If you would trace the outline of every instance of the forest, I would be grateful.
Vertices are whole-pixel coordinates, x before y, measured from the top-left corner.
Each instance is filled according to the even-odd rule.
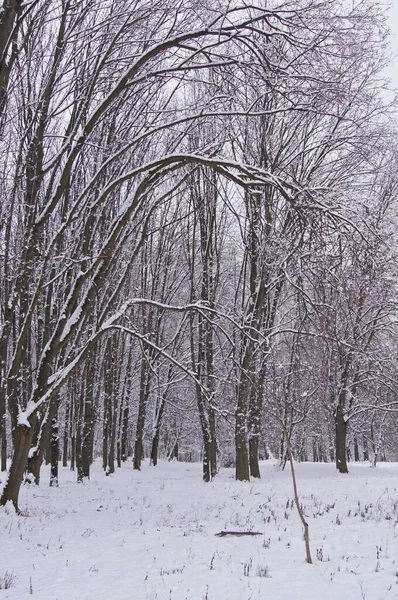
[[[51,464],[50,486],[57,487],[59,464],[76,471],[77,482],[89,478],[92,462],[100,456],[105,474],[111,474],[126,461],[138,472],[144,460],[156,467],[159,458],[203,463],[203,480],[212,481],[221,466],[234,467],[237,481],[261,477],[259,460],[276,456],[283,468],[290,450],[297,461],[334,462],[339,473],[348,473],[349,461],[398,461],[397,299],[398,265],[398,162],[396,96],[384,73],[390,60],[388,14],[375,0],[261,0],[257,3],[219,0],[3,0],[0,12],[0,410],[1,470],[8,473],[0,503],[17,505],[23,480],[39,483],[42,463]]]

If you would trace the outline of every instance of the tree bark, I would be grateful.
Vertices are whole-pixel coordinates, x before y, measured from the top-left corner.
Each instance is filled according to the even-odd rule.
[[[335,420],[336,442],[336,466],[337,470],[341,473],[348,473],[347,458],[347,449],[346,445],[347,429],[347,421],[345,420],[343,407],[339,404],[336,410]]]
[[[0,460],[0,470],[4,472],[7,470],[7,439],[6,416],[6,410],[4,398],[0,390],[0,434],[1,444],[0,455],[1,453]],[[1,380],[0,383],[1,386]]]
[[[31,448],[28,456],[27,467],[28,473],[33,475],[35,485],[39,485],[40,481],[40,471],[43,460],[49,429],[49,414],[47,410],[44,416],[38,415],[36,423],[36,429],[33,433],[33,448]]]
[[[50,481],[49,483],[50,487],[58,487],[58,472],[59,450],[59,433],[58,416],[57,414],[52,418],[51,427],[51,431],[50,446],[51,456],[50,465],[51,463]]]
[[[19,511],[18,502],[19,492],[26,466],[29,452],[33,437],[33,431],[36,424],[36,413],[29,418],[30,427],[23,425],[18,425],[15,431],[14,438],[14,453],[7,482],[4,488],[0,501],[0,505],[4,506],[7,502],[11,501],[17,512]]]
[[[150,461],[150,465],[157,466],[158,461],[158,457],[160,437],[161,426],[165,408],[166,404],[166,393],[162,395],[160,400],[160,404],[157,408],[154,429],[154,433],[151,446]]]
[[[67,403],[65,415],[65,419],[63,436],[62,455],[62,465],[63,467],[67,467],[68,455],[68,451],[69,433],[68,435],[69,427],[69,422],[71,407],[69,403]]]
[[[236,463],[236,471],[235,476],[237,480],[244,481],[250,481],[249,461],[247,439],[247,401],[245,395],[246,387],[241,384],[239,387],[237,408],[236,411],[235,439]],[[242,374],[244,378],[247,375]]]
[[[145,356],[145,347],[141,359],[140,382],[139,401],[134,448],[133,469],[136,470],[140,470],[143,457],[143,437],[146,418],[146,412],[150,387],[150,367],[148,363],[151,359],[150,356]]]

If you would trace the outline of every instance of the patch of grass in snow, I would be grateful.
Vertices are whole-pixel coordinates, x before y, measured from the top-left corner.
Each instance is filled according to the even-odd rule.
[[[11,588],[13,584],[17,577],[14,573],[6,571],[4,575],[0,577],[0,590],[5,590]]]

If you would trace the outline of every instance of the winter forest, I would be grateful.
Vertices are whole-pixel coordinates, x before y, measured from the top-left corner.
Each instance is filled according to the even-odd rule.
[[[0,12],[0,414],[1,470],[8,472],[0,503],[12,502],[17,509],[23,479],[39,484],[42,464],[50,465],[50,486],[58,486],[58,468],[68,467],[81,482],[89,478],[93,461],[100,459],[105,474],[112,474],[125,463],[138,472],[144,461],[154,467],[163,459],[202,463],[203,481],[211,482],[222,466],[234,468],[237,481],[261,478],[259,460],[275,457],[283,468],[291,451],[295,461],[334,462],[340,474],[349,472],[349,461],[398,461],[397,301],[398,267],[398,160],[396,102],[383,71],[389,62],[388,12],[374,0],[264,0],[258,3],[176,0],[3,0]]]

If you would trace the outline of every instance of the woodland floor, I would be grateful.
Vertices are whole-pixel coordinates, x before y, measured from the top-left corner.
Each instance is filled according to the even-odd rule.
[[[163,461],[156,469],[144,463],[142,472],[133,472],[130,462],[113,475],[105,478],[98,462],[94,464],[91,480],[82,485],[75,482],[76,475],[65,468],[60,470],[60,488],[48,488],[48,468],[43,469],[41,486],[23,485],[19,505],[26,516],[17,516],[7,507],[0,509],[0,593],[0,599],[23,600],[32,596],[42,600],[292,600],[398,600],[398,464],[381,464],[375,469],[366,464],[350,464],[350,475],[339,475],[332,464],[296,464],[300,498],[309,524],[314,565],[306,564],[301,524],[295,509],[289,469],[277,471],[272,460],[262,463],[262,480],[249,483],[235,482],[232,469],[223,469],[214,482],[205,485],[201,480],[201,465]],[[262,534],[254,537],[216,537],[221,530],[258,531]]]

